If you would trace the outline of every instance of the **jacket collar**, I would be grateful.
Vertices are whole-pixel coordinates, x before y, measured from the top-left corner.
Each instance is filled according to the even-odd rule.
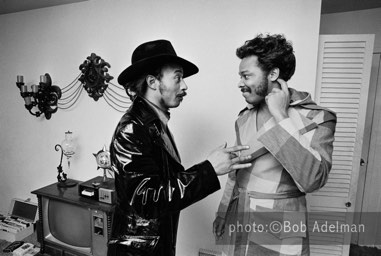
[[[298,91],[292,88],[289,88],[290,98],[290,104],[291,106],[295,106],[309,104],[317,104],[312,100],[311,95],[311,94],[307,92]]]
[[[138,96],[134,99],[134,100],[130,108],[129,112],[137,118],[144,125],[149,125],[155,123],[160,123],[160,120],[154,109],[150,106],[148,102],[142,98]]]
[[[336,113],[332,110],[321,106],[316,104],[312,99],[310,93],[306,92],[301,92],[296,90],[292,88],[289,88],[290,94],[290,106],[298,106],[309,109],[316,110],[324,110],[329,112],[335,116],[336,116]]]
[[[169,132],[160,119],[157,112],[151,104],[141,97],[137,96],[134,100],[129,110],[130,114],[136,118],[142,125],[147,126],[149,130],[151,135],[155,138],[153,142],[165,149],[173,159],[179,163],[181,163],[180,157],[177,150],[176,146],[171,139]]]
[[[154,111],[159,118],[163,125],[166,126],[167,126],[169,119],[170,119],[170,115],[169,111],[164,111],[161,109],[156,105],[149,101],[149,100],[142,98]]]

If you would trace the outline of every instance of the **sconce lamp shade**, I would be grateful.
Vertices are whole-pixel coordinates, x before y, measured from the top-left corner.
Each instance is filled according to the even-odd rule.
[[[21,75],[17,75],[17,80],[16,84],[20,91],[21,96],[24,98],[26,110],[27,108],[31,114],[37,117],[44,113],[46,119],[50,119],[52,114],[57,111],[57,104],[62,94],[61,90],[58,86],[52,85],[52,81],[50,76],[47,72],[45,75],[40,75],[40,81],[39,85],[35,85],[35,84],[31,86],[31,91],[28,90],[28,86],[24,84],[24,77]],[[34,112],[31,110],[36,106],[38,110]]]

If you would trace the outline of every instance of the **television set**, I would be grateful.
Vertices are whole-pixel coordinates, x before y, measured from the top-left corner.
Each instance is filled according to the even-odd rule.
[[[107,244],[111,230],[112,205],[108,205],[89,199],[78,196],[78,187],[70,188],[66,188],[63,190],[53,185],[31,192],[37,194],[39,209],[39,219],[37,228],[38,240],[41,246],[41,252],[53,256],[105,256],[107,253]]]

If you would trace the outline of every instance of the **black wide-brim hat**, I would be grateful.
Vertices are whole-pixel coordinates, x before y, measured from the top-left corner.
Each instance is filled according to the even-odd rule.
[[[177,55],[172,45],[169,41],[165,40],[157,40],[144,43],[138,46],[134,51],[132,55],[131,62],[132,64],[128,67],[119,75],[118,79],[118,83],[124,86],[129,82],[133,81],[141,75],[145,73],[149,72],[161,65],[171,63],[175,63],[181,65],[183,69],[183,78],[185,78],[195,74],[199,71],[198,67],[194,64],[178,56]]]

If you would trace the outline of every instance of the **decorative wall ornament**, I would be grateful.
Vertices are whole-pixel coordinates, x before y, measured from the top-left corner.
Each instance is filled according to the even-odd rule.
[[[84,88],[87,92],[96,102],[99,98],[103,97],[108,105],[120,112],[125,112],[131,104],[131,100],[127,95],[123,87],[109,82],[114,78],[106,72],[111,66],[99,56],[92,52],[79,67],[81,73],[69,84],[61,89],[57,85],[52,85],[52,81],[49,74],[41,75],[39,85],[31,85],[31,92],[24,83],[24,77],[21,75],[17,75],[17,80],[16,84],[20,90],[21,95],[24,99],[26,107],[32,115],[38,117],[43,113],[47,119],[50,119],[52,114],[56,112],[58,108],[61,109],[70,109],[78,100]],[[37,111],[33,112],[33,107],[37,107]]]
[[[82,92],[83,88],[78,80],[79,76],[80,78],[80,73],[73,81],[62,89],[62,96],[60,100],[58,102],[58,108],[61,109],[68,109],[72,107],[78,100]]]
[[[115,84],[110,82],[109,84],[113,86],[113,87],[108,86],[108,90],[105,91],[104,98],[108,105],[115,109],[116,111],[121,112],[125,112],[131,104],[131,100],[127,95],[125,90],[124,87]]]
[[[26,109],[34,116],[38,117],[42,114],[44,114],[46,119],[50,119],[52,114],[57,111],[57,105],[58,101],[61,97],[61,91],[59,87],[55,85],[52,85],[52,81],[50,76],[47,72],[45,75],[40,75],[40,83],[31,85],[31,92],[28,87],[24,82],[24,77],[21,75],[17,75],[17,80],[16,84],[20,91],[21,96],[24,98],[25,104]],[[37,111],[33,112],[34,107],[37,107]]]
[[[114,78],[108,74],[108,68],[111,68],[110,64],[104,61],[101,57],[96,55],[95,53],[91,53],[83,63],[79,67],[82,73],[78,80],[83,83],[82,84],[85,89],[88,93],[90,97],[91,97],[96,101],[103,96],[104,91],[108,88],[108,82]]]
[[[103,97],[108,105],[120,112],[125,112],[127,108],[132,104],[129,98],[126,94],[125,89],[121,86],[109,82],[114,78],[108,74],[108,70],[111,66],[99,56],[92,52],[79,67],[81,73],[68,85],[62,89],[62,97],[58,103],[58,107],[61,109],[69,109],[78,101],[84,87],[90,97],[91,97],[97,102],[99,98]]]

